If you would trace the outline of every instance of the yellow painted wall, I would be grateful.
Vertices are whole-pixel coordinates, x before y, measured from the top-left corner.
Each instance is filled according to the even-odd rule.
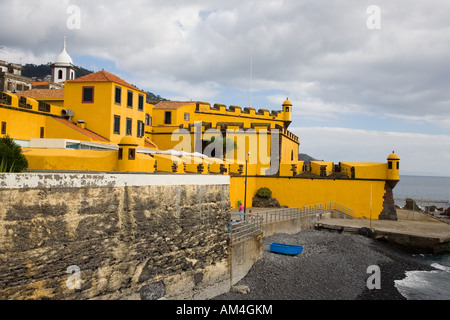
[[[345,173],[351,178],[351,168],[354,167],[355,169],[355,179],[387,179],[387,163],[369,163],[347,162],[342,162],[341,165],[341,171]]]
[[[112,83],[108,82],[100,82],[96,83],[90,82],[68,82],[65,87],[65,92],[64,97],[66,109],[70,109],[74,111],[74,115],[72,121],[76,123],[80,120],[84,121],[87,129],[91,130],[112,141],[112,126],[111,113],[113,96],[112,95]],[[94,103],[82,103],[82,93],[83,87],[94,87]]]
[[[153,154],[152,156],[157,162],[157,170],[160,171],[165,172],[184,173],[184,164],[182,159],[178,157],[169,155],[161,154]]]
[[[388,159],[388,163],[391,162],[392,162],[392,169],[387,168],[387,177],[385,177],[389,180],[399,180],[399,160],[395,159]]]
[[[46,117],[46,125],[45,134],[44,138],[51,139],[69,139],[85,141],[92,141],[92,138],[54,119],[50,117]]]
[[[145,123],[145,113],[151,113],[151,105],[145,104],[145,93],[111,82],[68,82],[65,87],[65,108],[74,110],[74,115],[72,119],[75,123],[79,120],[85,120],[86,128],[95,132],[108,139],[113,143],[118,143],[122,137],[126,136],[126,118],[132,119],[132,135],[137,141],[140,146],[144,146],[144,137],[137,137],[137,121],[139,120]],[[94,103],[82,103],[82,91],[83,87],[94,87]],[[114,133],[114,115],[120,116],[120,134]],[[115,91],[116,87],[120,87],[122,91],[120,105],[115,103]],[[133,104],[132,108],[127,106],[127,94],[129,90],[133,93]],[[142,111],[138,109],[138,99],[140,93],[144,96],[144,107]]]
[[[117,151],[104,151],[82,150],[58,149],[45,149],[23,148],[23,152],[27,159],[29,164],[29,169],[54,170],[67,170],[102,171],[117,171]]]
[[[322,166],[325,166],[326,168],[327,173],[330,173],[333,169],[333,162],[325,161],[312,161],[310,162],[311,168],[311,172],[317,175],[320,175]]]
[[[272,192],[272,197],[277,199],[281,205],[285,205],[289,207],[300,207],[308,205],[332,202],[336,202],[354,210],[354,218],[370,218],[372,211],[372,219],[377,219],[383,208],[383,201],[385,181],[329,179],[311,179],[289,178],[265,177],[248,177],[247,202],[247,207],[251,207],[252,199],[258,189],[264,187],[268,187]],[[232,207],[236,209],[238,199],[243,202],[244,194],[244,177],[232,177],[230,183],[230,198]],[[371,187],[372,189],[372,210],[370,206],[371,198]]]
[[[284,134],[282,136],[281,143],[280,158],[282,163],[298,162],[299,147],[299,143],[290,139]]]
[[[264,175],[266,171],[271,165],[271,143],[272,135],[270,131],[263,127],[255,127],[255,129],[239,130],[227,129],[225,138],[236,143],[237,148],[230,151],[225,148],[221,145],[224,157],[228,162],[245,163],[247,156],[249,150],[250,152],[248,159],[249,164],[256,165],[255,170],[255,175]],[[152,139],[157,144],[160,149],[165,150],[173,149],[180,151],[195,152],[196,134],[193,133],[193,128],[190,132],[186,129],[174,129],[167,127],[159,128],[159,134],[153,134]],[[280,152],[281,156],[280,163],[298,164],[297,172],[301,171],[303,163],[298,162],[298,143],[287,137],[284,133],[280,132],[282,143],[281,150],[273,150]],[[205,132],[205,127],[200,137],[205,141],[210,141],[212,135],[221,135],[220,131],[214,129],[210,129]],[[291,162],[291,156],[295,159]],[[277,141],[280,137],[276,137]]]
[[[286,119],[290,119],[290,111],[286,116],[284,111],[279,110],[276,115],[272,114],[267,110],[261,110],[259,115],[258,111],[253,108],[248,108],[248,112],[247,114],[245,108],[237,107],[233,110],[220,105],[219,110],[216,110],[208,104],[200,102],[198,110],[196,112],[196,101],[190,104],[189,103],[176,109],[154,109],[154,126],[164,125],[164,111],[172,111],[172,124],[178,126],[182,123],[186,128],[191,123],[197,121],[208,122],[212,123],[212,127],[216,127],[217,123],[224,122],[244,123],[244,127],[249,128],[252,123],[270,123],[270,128],[275,128],[276,124],[283,126]],[[184,120],[185,113],[189,113],[189,120]]]
[[[61,116],[62,108],[58,106],[52,105],[50,107],[50,112],[43,112],[38,110],[38,101],[31,98],[26,98],[26,102],[32,108],[23,108],[19,107],[19,98],[13,94],[6,94],[11,97],[11,105],[0,105],[0,122],[6,122],[6,134],[10,136],[11,138],[19,140],[28,140],[31,138],[40,138],[41,128],[44,128],[44,137],[47,137],[48,130],[47,125],[48,119],[50,119],[50,115],[54,115]]]
[[[40,138],[40,128],[44,127],[45,129],[47,116],[25,112],[17,110],[13,110],[0,107],[0,122],[6,122],[6,134],[10,136],[11,138],[21,140],[28,140],[31,138]],[[1,137],[5,135],[0,134]]]

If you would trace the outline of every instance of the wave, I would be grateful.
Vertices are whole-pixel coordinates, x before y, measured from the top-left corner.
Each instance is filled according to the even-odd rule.
[[[435,262],[430,265],[437,270],[429,271],[409,271],[405,272],[405,278],[401,280],[395,280],[395,286],[400,293],[408,300],[450,300],[450,267]]]

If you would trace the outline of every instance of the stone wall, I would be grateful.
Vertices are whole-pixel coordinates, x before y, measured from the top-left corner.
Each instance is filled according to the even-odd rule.
[[[230,282],[227,222],[229,218],[229,177],[208,175],[141,175],[51,174],[27,173],[21,174],[0,174],[0,299],[155,299],[163,297],[170,299],[204,299],[228,291]]]
[[[234,285],[246,276],[246,275],[255,263],[262,257],[263,238],[263,234],[261,231],[260,233],[236,242],[231,244],[231,264],[232,268],[231,273],[231,284]]]

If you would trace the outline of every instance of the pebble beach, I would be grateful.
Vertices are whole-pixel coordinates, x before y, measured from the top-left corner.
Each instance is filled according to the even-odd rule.
[[[322,230],[305,230],[295,234],[276,234],[264,239],[262,258],[256,262],[248,273],[236,286],[247,286],[250,292],[244,293],[230,292],[217,296],[213,300],[405,300],[395,286],[395,281],[405,278],[405,271],[418,270],[430,271],[432,267],[415,259],[413,255],[392,246],[386,243],[355,234],[344,234]],[[284,255],[270,252],[270,242],[276,242],[304,246],[302,253],[295,256]],[[367,282],[372,273],[367,269],[371,266],[378,266],[380,270],[380,289],[368,289]]]

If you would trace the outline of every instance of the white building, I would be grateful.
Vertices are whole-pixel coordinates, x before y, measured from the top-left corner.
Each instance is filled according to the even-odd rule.
[[[55,63],[51,65],[52,69],[52,80],[53,82],[62,84],[64,81],[69,80],[75,79],[75,69],[72,59],[69,55],[66,50],[66,38],[64,37],[63,47],[61,53],[55,58]]]

